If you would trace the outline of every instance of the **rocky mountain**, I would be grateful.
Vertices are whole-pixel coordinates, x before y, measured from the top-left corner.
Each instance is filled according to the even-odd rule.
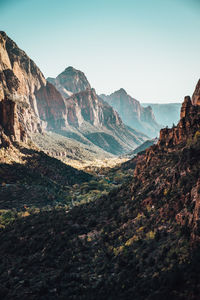
[[[71,67],[68,67],[60,74],[55,78],[47,78],[47,82],[48,81],[53,84],[60,93],[66,98],[72,95],[72,94],[87,90],[87,89],[91,89],[90,83],[88,81],[84,73],[70,66]]]
[[[67,115],[67,121],[69,126],[64,127],[58,132],[68,137],[72,137],[80,141],[88,140],[97,146],[113,154],[121,154],[127,152],[143,142],[147,137],[146,135],[139,132],[124,125],[123,122],[116,111],[107,103],[98,97],[94,89],[92,89],[84,73],[69,66],[65,71],[58,75],[55,79],[47,78],[47,80],[53,84],[62,94],[65,98],[65,102]],[[71,96],[68,92],[73,93]]]
[[[144,108],[140,103],[139,101],[133,98],[129,95],[127,93],[124,89],[121,88],[121,89],[109,95],[102,94],[100,97],[111,105],[119,114],[125,124],[142,132],[153,138],[157,136],[161,127],[156,121],[155,117],[150,106]]]
[[[53,84],[46,80],[40,70],[30,58],[3,32],[0,32],[0,110],[1,144],[5,146],[9,145],[10,141],[20,141],[27,142],[28,138],[33,134],[40,133],[44,130],[51,130],[80,142],[89,146],[92,144],[97,147],[113,154],[121,154],[135,147],[145,140],[146,136],[135,131],[125,126],[116,112],[107,104],[98,98],[94,90],[92,90],[88,81],[83,73],[71,67],[69,67],[55,79],[63,88],[71,93],[76,93],[66,99],[60,93]],[[64,96],[66,95],[61,91]]]
[[[52,84],[48,83],[39,69],[31,59],[27,56],[25,52],[18,48],[18,47],[4,32],[0,32],[0,112],[1,138],[1,142],[5,144],[6,136],[16,141],[22,141],[26,142],[28,137],[33,133],[42,132],[42,129],[48,128],[65,126],[65,115],[66,111],[65,106],[64,99]]]
[[[200,111],[198,86],[192,98],[186,97],[182,105],[180,122],[174,128],[161,130],[158,143],[137,156],[122,168],[121,172],[129,167],[133,177],[127,182],[115,188],[107,195],[103,195],[95,201],[76,206],[69,210],[61,209],[38,212],[27,217],[18,218],[0,231],[1,242],[0,246],[1,268],[0,279],[1,287],[0,292],[1,298],[10,299],[18,298],[26,299],[28,294],[31,298],[42,299],[46,298],[63,299],[122,299],[154,300],[155,299],[198,300],[200,292],[199,270],[200,266],[200,230],[199,225],[200,205]],[[2,221],[8,220],[7,214]],[[89,187],[85,186],[80,187],[84,190]]]
[[[179,120],[180,116],[181,103],[169,103],[165,104],[145,103],[141,103],[141,105],[145,107],[150,106],[151,106],[153,113],[157,122],[162,125],[164,126],[168,126],[170,127],[174,125],[172,124],[177,124]]]
[[[113,108],[98,97],[94,89],[87,89],[87,90],[74,94],[65,100],[65,102],[67,109],[67,119],[70,127],[63,128],[63,130],[58,132],[68,137],[72,137],[80,141],[88,143],[88,141],[110,153],[117,155],[127,152],[136,147],[148,138],[147,136],[133,129],[125,126],[118,114]]]

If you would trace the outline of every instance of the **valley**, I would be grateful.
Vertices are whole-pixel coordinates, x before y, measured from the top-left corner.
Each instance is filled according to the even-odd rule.
[[[28,56],[6,33],[1,31],[0,36],[0,240],[0,299],[41,299],[154,300],[166,299],[187,300],[198,300],[200,292],[199,269],[200,227],[200,80],[192,96],[186,96],[181,106],[179,120],[171,128],[167,126],[161,129],[162,125],[157,122],[153,109],[158,113],[163,123],[170,122],[173,116],[163,119],[169,107],[159,108],[144,107],[124,90],[120,89],[109,95],[102,94],[99,96],[91,86],[83,72],[72,67],[68,67],[56,77],[45,78],[42,72]],[[173,105],[169,108],[173,111]]]

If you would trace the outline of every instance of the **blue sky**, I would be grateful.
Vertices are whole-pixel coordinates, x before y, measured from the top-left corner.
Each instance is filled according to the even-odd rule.
[[[98,93],[104,93],[108,94],[122,87],[131,95],[142,102],[181,102],[184,96],[192,94],[197,81],[200,77],[200,0],[0,0],[0,29],[4,31],[34,60],[46,77],[55,77],[68,66],[72,66],[83,71],[92,85]]]

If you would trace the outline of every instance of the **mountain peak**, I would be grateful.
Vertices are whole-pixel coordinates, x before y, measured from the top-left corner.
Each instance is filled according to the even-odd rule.
[[[71,71],[76,72],[81,72],[81,71],[76,69],[72,66],[67,66],[69,67],[65,68],[64,72],[73,72]]]
[[[125,89],[121,88],[120,89],[114,92],[115,93],[123,95],[127,95],[127,93]]]
[[[90,83],[88,82],[87,78],[83,72],[74,68],[75,67],[69,66],[55,78],[50,78],[46,79],[49,80],[60,92],[65,98],[68,98],[70,94],[78,93],[84,91],[88,89],[91,89]]]

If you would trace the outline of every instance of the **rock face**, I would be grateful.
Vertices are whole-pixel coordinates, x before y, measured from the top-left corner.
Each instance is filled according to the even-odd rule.
[[[55,78],[47,78],[48,81],[53,84],[56,88],[63,96],[67,98],[68,97],[75,93],[82,92],[80,91],[84,91],[87,89],[91,89],[91,87],[84,73],[70,66],[70,67],[67,68],[60,74]]]
[[[1,136],[5,134],[15,140],[20,141],[25,141],[29,132],[36,132],[41,131],[41,123],[38,116],[38,112],[36,100],[34,93],[38,89],[47,82],[46,81],[43,75],[34,63],[23,51],[19,49],[15,43],[3,32],[0,32],[0,111]],[[3,140],[1,137],[1,141],[3,144]]]
[[[28,136],[32,133],[41,132],[44,127],[52,128],[56,126],[59,127],[66,123],[65,116],[65,105],[63,97],[60,94],[51,84],[47,82],[42,73],[32,60],[27,56],[25,52],[18,48],[18,47],[4,32],[0,32],[0,109],[1,143],[4,144],[3,137],[5,135],[12,140],[26,142]]]
[[[170,129],[169,128],[165,128],[160,131],[160,137],[159,139],[158,144],[162,146],[169,147],[169,148],[179,144],[184,143],[190,138],[193,138],[197,130],[199,130],[200,128],[199,117],[200,119],[200,103],[194,105],[192,102],[190,97],[186,96],[183,103],[181,108],[180,119],[178,125]]]
[[[63,97],[62,96],[51,83],[47,82],[45,87],[44,85],[35,93],[37,101],[37,105],[39,113],[40,119],[46,121],[48,125],[47,125],[49,129],[57,129],[65,127],[68,125],[66,109],[65,101]]]
[[[159,131],[161,127],[156,123],[155,117],[150,106],[146,107],[141,107],[140,102],[130,96],[130,94],[129,96],[125,90],[121,88],[121,89],[115,92],[108,96],[103,94],[99,96],[111,105],[119,114],[124,122],[129,126],[147,134],[148,136],[153,137],[157,136]]]
[[[196,86],[194,93],[192,97],[192,104],[195,105],[200,105],[200,80],[199,80]]]
[[[80,126],[84,121],[88,122],[93,125],[98,127],[103,126],[109,127],[111,125],[122,125],[122,121],[116,111],[110,106],[99,98],[98,97],[94,89],[88,89],[84,91],[76,94],[75,94],[66,100],[66,105],[68,109],[68,120],[69,124],[76,126]]]

